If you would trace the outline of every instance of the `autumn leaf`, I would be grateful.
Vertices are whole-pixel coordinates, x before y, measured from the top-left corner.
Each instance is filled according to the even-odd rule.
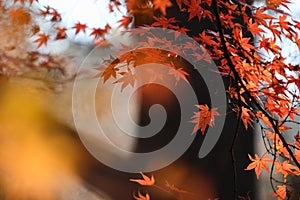
[[[249,21],[248,26],[248,30],[254,35],[262,36],[261,35],[262,33],[266,33],[265,32],[262,28],[259,27],[258,23],[254,22],[256,23],[251,22],[253,21],[252,17]]]
[[[268,158],[268,154],[266,154],[262,157],[261,158],[256,154],[255,153],[255,157],[253,158],[248,154],[249,159],[253,162],[249,164],[245,170],[250,170],[255,169],[255,172],[258,180],[261,173],[262,169],[264,169],[269,172],[269,169],[267,163],[272,162],[273,162],[273,160]]]
[[[39,48],[43,45],[47,45],[47,43],[50,37],[50,35],[47,35],[43,33],[39,33],[41,34],[38,34],[38,38],[35,40],[34,41],[34,42],[39,44],[38,45],[37,47]]]
[[[82,24],[79,22],[77,23],[71,28],[76,29],[75,34],[76,35],[81,31],[85,33],[87,28],[87,25],[86,24]]]
[[[265,13],[266,9],[264,8],[258,8],[260,9],[256,9],[256,11],[253,16],[255,17],[256,21],[260,22],[262,25],[267,26],[267,24],[265,20],[268,20],[266,19],[270,20],[274,19],[274,17],[270,15]]]
[[[177,31],[173,34],[175,34],[175,39],[177,39],[180,35],[181,34],[187,35],[187,32],[191,31],[190,30],[190,29],[183,27],[179,27],[175,26],[174,29]]]
[[[128,28],[129,24],[131,23],[133,18],[129,16],[123,16],[122,19],[121,19],[117,22],[121,24],[119,25],[125,28]]]
[[[20,7],[20,8],[13,9],[15,8],[10,9],[10,12],[9,12],[11,19],[13,23],[17,23],[21,25],[29,24],[31,20],[31,15],[30,15],[28,10],[24,8]]]
[[[137,196],[134,194],[133,196],[135,200],[150,200],[150,196],[147,192],[144,197],[140,192],[138,192],[138,196]]]
[[[112,77],[116,78],[117,74],[117,71],[119,71],[119,69],[115,67],[117,66],[113,64],[109,65],[108,67],[104,67],[96,68],[98,70],[102,71],[99,76],[98,74],[96,77],[103,77],[103,82],[105,83],[108,79]]]
[[[110,12],[114,12],[115,11],[114,8],[115,8],[119,11],[120,11],[119,6],[123,5],[117,0],[111,0],[109,6],[109,10]]]
[[[262,119],[262,120],[264,123],[266,125],[271,128],[272,128],[272,124],[270,123],[269,119],[266,115],[261,112],[263,111],[259,111],[256,113],[256,117],[260,119]]]
[[[89,35],[94,36],[95,39],[102,37],[103,35],[107,33],[107,30],[99,28],[93,28],[91,34]]]
[[[175,85],[177,85],[177,83],[181,80],[179,79],[183,79],[186,82],[188,83],[187,76],[189,75],[186,71],[185,72],[183,68],[178,68],[177,70],[173,62],[169,63],[171,64],[171,67],[168,73],[170,75],[174,76],[176,81]]]
[[[252,115],[252,111],[250,109],[243,107],[242,106],[241,118],[246,129],[248,128],[248,125],[251,125],[253,121],[250,115],[251,113]]]
[[[217,46],[218,44],[214,41],[212,36],[207,35],[205,31],[203,31],[198,37],[194,37],[195,40],[201,42],[201,44],[206,45],[213,46]]]
[[[202,13],[201,15],[203,8],[199,5],[201,4],[201,0],[191,0],[188,6],[189,6],[188,11],[189,15],[189,19],[187,20],[190,20],[196,16],[198,17],[198,20],[200,20],[202,15]]]
[[[61,40],[66,38],[67,34],[66,33],[67,29],[64,27],[57,27],[55,28],[57,32],[57,36],[56,36],[55,40]]]
[[[163,15],[166,15],[166,9],[167,7],[171,7],[172,6],[172,2],[171,4],[170,0],[155,0],[153,1],[154,7],[155,10],[159,9]]]
[[[214,126],[215,116],[219,116],[219,113],[217,112],[217,108],[214,108],[210,109],[206,104],[204,105],[196,105],[200,110],[200,112],[194,112],[194,114],[191,119],[193,119],[189,122],[195,123],[194,129],[192,133],[193,134],[198,130],[200,130],[203,135],[207,126]]]
[[[281,185],[277,186],[278,189],[271,195],[273,196],[277,196],[278,198],[278,200],[282,200],[285,199],[286,195],[286,185]]]
[[[285,30],[289,31],[291,27],[290,24],[287,19],[287,15],[282,15],[280,16],[279,17],[279,25],[281,29],[281,30]]]
[[[153,18],[155,18],[153,19],[157,21],[153,23],[152,26],[156,26],[164,28],[169,28],[169,27],[171,28],[175,26],[171,24],[174,23],[178,22],[174,19],[176,18],[167,18],[163,16],[162,16],[159,18],[154,16]]]
[[[292,175],[293,176],[298,175],[296,176],[300,175],[300,170],[295,166],[289,163],[289,161],[284,161],[283,163],[277,162],[275,162],[276,170],[277,173],[282,173],[285,179],[287,178],[288,174]]]
[[[135,83],[136,78],[135,74],[132,74],[131,70],[127,72],[121,72],[120,75],[123,76],[113,83],[122,83],[121,90],[121,91],[129,85],[131,85],[133,87]]]
[[[130,181],[135,182],[136,182],[141,185],[144,186],[153,186],[155,182],[154,176],[152,174],[151,178],[150,178],[142,173],[139,174],[141,174],[143,179],[130,179]]]
[[[52,9],[54,10],[50,13],[52,16],[51,21],[54,22],[61,21],[62,19],[61,15],[57,12],[57,10]]]
[[[288,9],[289,9],[288,4],[292,3],[290,2],[292,1],[284,0],[266,0],[266,4],[267,8],[274,10],[278,9],[279,6],[282,6]]]

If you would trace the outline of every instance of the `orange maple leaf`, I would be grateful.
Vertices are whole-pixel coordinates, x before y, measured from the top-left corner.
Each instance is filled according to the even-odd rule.
[[[171,7],[172,6],[172,2],[171,4],[170,0],[154,0],[153,5],[154,3],[154,8],[155,10],[159,9],[163,15],[166,15],[166,9],[167,7]]]
[[[255,157],[253,158],[248,154],[249,159],[253,162],[249,164],[245,170],[250,170],[255,169],[255,172],[258,180],[261,173],[262,169],[264,169],[269,172],[269,169],[267,163],[269,162],[273,162],[273,160],[267,157],[269,155],[267,154],[266,154],[262,157],[261,158],[256,154],[255,153]]]
[[[138,196],[137,197],[134,193],[133,195],[134,199],[137,200],[150,200],[150,196],[147,192],[144,197],[140,192],[138,192]]]
[[[12,21],[12,22],[20,24],[20,25],[29,24],[31,20],[31,17],[28,10],[24,8],[20,7],[21,8],[15,8],[17,9],[12,8],[9,13],[11,17]]]
[[[35,40],[33,41],[36,43],[38,43],[38,48],[42,46],[43,45],[47,45],[47,43],[50,37],[50,35],[47,35],[43,33],[39,33],[41,34],[38,34],[38,38]]]
[[[243,107],[242,108],[241,118],[246,129],[248,128],[248,124],[251,125],[253,121],[251,118],[250,114],[252,114],[251,110],[247,108]]]
[[[284,29],[288,31],[291,29],[291,26],[287,19],[287,15],[282,15],[280,16],[279,17],[279,24],[282,31]]]
[[[276,192],[271,195],[273,196],[278,196],[278,200],[282,200],[285,199],[286,195],[286,185],[280,185],[276,187],[279,188],[275,191]]]
[[[117,22],[121,24],[119,25],[126,28],[128,28],[129,24],[131,23],[133,18],[129,16],[123,16],[122,19],[121,19]]]
[[[248,25],[248,29],[253,35],[257,35],[261,36],[262,33],[266,33],[265,32],[262,28],[259,27],[258,23],[254,22],[256,23],[251,22],[253,21],[252,17],[249,21]]]
[[[291,1],[285,0],[266,0],[266,4],[267,8],[275,10],[280,6],[284,6],[285,8],[289,9],[288,5],[289,3],[290,5]]]
[[[277,162],[275,162],[276,170],[277,173],[282,173],[285,179],[287,178],[288,174],[293,175],[291,176],[298,175],[300,174],[300,169],[295,166],[291,164],[289,164],[289,161],[284,161],[283,163]]]
[[[193,38],[197,41],[200,41],[202,45],[217,46],[218,46],[217,42],[214,41],[212,36],[207,35],[205,31],[203,31],[200,35],[199,33],[199,37],[195,37]]]
[[[141,185],[146,186],[150,186],[154,185],[155,181],[154,177],[152,174],[151,178],[150,178],[142,173],[139,174],[141,174],[143,179],[130,179],[130,181],[139,183]]]
[[[215,116],[219,116],[219,113],[217,112],[217,108],[212,108],[210,109],[206,104],[204,105],[195,105],[201,110],[198,112],[194,112],[194,114],[191,119],[193,119],[189,122],[195,123],[194,129],[192,133],[193,135],[197,130],[201,130],[202,134],[204,134],[205,130],[208,125],[210,126],[214,126]]]

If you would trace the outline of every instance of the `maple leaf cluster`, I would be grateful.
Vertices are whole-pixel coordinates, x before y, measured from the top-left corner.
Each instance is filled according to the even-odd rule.
[[[299,78],[300,73],[299,64],[289,63],[282,53],[282,47],[278,41],[289,40],[300,50],[299,40],[299,21],[295,20],[284,9],[290,5],[290,1],[266,1],[265,6],[255,7],[240,1],[239,3],[213,0],[207,1],[193,0],[189,1],[177,0],[177,5],[183,13],[187,13],[189,20],[208,20],[215,21],[215,27],[211,30],[204,30],[200,33],[191,37],[209,50],[209,55],[216,60],[219,68],[220,74],[233,80],[227,91],[230,99],[232,110],[239,113],[239,118],[247,129],[255,121],[261,126],[262,134],[267,142],[267,153],[260,159],[256,154],[255,158],[249,157],[252,162],[245,170],[255,169],[258,178],[263,168],[272,175],[274,171],[283,175],[282,186],[278,185],[279,191],[275,193],[280,198],[285,198],[285,192],[287,181],[287,176],[299,176],[299,160],[298,141],[287,142],[285,138],[286,131],[291,129],[291,123],[299,126],[299,122],[295,121],[295,116],[299,116],[299,93],[300,89]],[[219,116],[215,108],[210,108],[206,105],[197,105],[200,111],[195,113],[191,121],[196,124],[193,132],[200,130],[203,134],[207,126],[213,126],[214,116]],[[151,26],[172,29],[182,34],[189,34],[190,30],[180,24],[179,20],[174,17],[168,18],[164,16],[164,5],[161,9],[162,16],[154,16],[154,22]],[[162,38],[153,38],[149,43],[162,41]],[[187,44],[183,48],[193,49],[193,45]],[[196,59],[203,59],[203,55],[194,55]],[[276,166],[270,170],[268,164],[272,164]],[[265,54],[256,50],[259,48],[264,50]],[[280,161],[277,157],[284,157],[284,162]],[[270,10],[277,15],[268,14]],[[161,42],[162,46],[168,44]],[[185,77],[190,76],[186,73]]]
[[[263,169],[272,177],[274,173],[282,174],[282,181],[277,181],[275,196],[284,199],[289,192],[287,176],[300,176],[300,140],[299,134],[290,130],[292,125],[299,126],[300,122],[294,120],[299,116],[300,70],[299,63],[287,62],[288,58],[283,55],[280,43],[284,40],[290,41],[300,52],[300,22],[293,18],[287,11],[291,3],[287,0],[266,0],[265,5],[257,7],[250,5],[243,1],[191,0],[177,0],[173,3],[169,0],[129,0],[125,2],[129,12],[118,21],[120,27],[129,28],[135,14],[148,10],[144,14],[152,18],[152,24],[131,32],[134,35],[146,35],[152,27],[159,27],[176,31],[171,39],[164,37],[149,37],[144,41],[137,44],[141,49],[117,56],[113,55],[111,59],[104,61],[105,65],[98,68],[99,72],[97,76],[105,82],[112,78],[116,84],[121,84],[122,91],[125,87],[134,86],[137,81],[146,78],[150,83],[157,79],[166,80],[173,76],[174,86],[182,80],[188,83],[189,73],[183,67],[177,65],[178,57],[182,52],[198,61],[211,62],[210,57],[214,59],[219,68],[219,74],[230,79],[231,83],[227,90],[228,97],[230,101],[230,109],[236,113],[246,129],[252,126],[255,121],[260,125],[262,135],[266,145],[266,152],[262,157],[249,155],[250,163],[245,170],[255,170],[258,179]],[[9,16],[15,30],[21,27],[26,27],[29,31],[28,37],[32,37],[37,49],[46,46],[50,40],[54,41],[67,39],[69,31],[73,31],[75,35],[88,33],[94,40],[96,44],[101,45],[105,41],[106,35],[110,33],[111,27],[108,22],[104,27],[88,27],[86,23],[77,22],[71,27],[64,27],[60,23],[63,19],[59,12],[54,8],[47,6],[35,12],[31,7],[39,1],[29,0],[14,0],[14,4],[8,7],[0,1],[1,12]],[[190,121],[196,125],[192,133],[199,131],[203,134],[208,126],[213,126],[215,117],[219,115],[216,108],[211,108],[207,105],[196,105],[199,111],[194,113]],[[48,60],[43,65],[51,66],[51,57],[34,52],[25,52],[26,57],[22,58],[13,57],[0,48],[0,73],[5,74],[7,70],[6,64],[24,63],[35,62],[38,56],[45,56]],[[178,15],[187,15],[187,21],[198,21],[200,25],[203,20],[210,20],[215,24],[213,28],[203,30],[196,35],[192,35],[192,31],[175,17],[166,17],[167,11],[174,6],[179,8],[180,12]],[[170,68],[162,73],[149,69],[146,76],[136,70],[139,65],[154,62],[166,65]],[[36,15],[53,23],[53,32],[49,33],[42,32],[37,24],[33,20]],[[108,8],[110,12],[118,12],[124,4],[117,0],[111,0]],[[195,43],[177,43],[174,48],[173,40],[180,41],[180,34],[188,35],[194,39]],[[131,180],[142,185],[154,185],[154,178],[148,178],[142,174],[143,180]],[[173,53],[165,52],[159,49],[146,49],[154,44],[167,49],[173,49]],[[150,195],[139,193],[133,197],[137,199],[150,199]],[[202,54],[194,53],[200,44],[207,50]],[[293,141],[286,141],[286,134],[292,135]]]
[[[166,180],[165,179],[165,184],[164,186],[160,186],[156,184],[155,179],[153,175],[150,177],[142,173],[140,173],[142,177],[142,179],[130,179],[131,182],[135,182],[139,184],[140,186],[153,187],[163,192],[171,194],[172,193],[180,194],[185,195],[191,195],[193,196],[196,195],[188,191],[177,187]],[[150,195],[146,192],[145,196],[141,194],[139,190],[138,192],[138,196],[134,195],[136,194],[133,195],[134,199],[139,200],[150,200]]]

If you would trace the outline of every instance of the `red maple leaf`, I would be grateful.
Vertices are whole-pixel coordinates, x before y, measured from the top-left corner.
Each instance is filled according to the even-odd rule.
[[[50,14],[51,7],[49,6],[44,6],[45,10],[40,10],[40,15],[44,16],[44,17],[49,14]]]
[[[157,26],[159,27],[166,28],[170,27],[171,28],[175,26],[170,23],[174,23],[178,22],[174,19],[176,18],[167,18],[163,16],[162,16],[159,18],[154,16],[153,18],[155,18],[153,19],[157,21],[153,23],[152,26]]]
[[[199,21],[202,15],[203,8],[200,6],[201,2],[201,0],[191,0],[189,4],[188,3],[189,9],[188,7],[189,19],[187,20],[190,20],[196,16],[197,15]]]
[[[87,27],[87,25],[86,24],[82,24],[79,22],[77,23],[71,28],[76,29],[75,34],[76,35],[81,31],[83,31],[85,34]]]
[[[52,15],[51,21],[54,21],[52,22],[57,21],[61,21],[62,19],[61,15],[59,14],[57,10],[52,8],[52,11],[48,14]]]
[[[55,28],[57,32],[57,36],[56,36],[55,40],[58,40],[65,39],[67,35],[66,33],[67,29],[64,27],[57,27]]]
[[[93,29],[90,35],[93,36],[94,36],[95,39],[99,38],[106,34],[108,31],[105,29],[97,28],[93,28]]]

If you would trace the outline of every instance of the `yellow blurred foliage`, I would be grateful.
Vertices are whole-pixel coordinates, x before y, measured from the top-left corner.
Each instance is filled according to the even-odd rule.
[[[47,106],[45,99],[41,96],[35,95],[24,91],[21,86],[16,87],[9,85],[8,87],[0,86],[0,173],[0,187],[3,191],[5,199],[56,199],[57,192],[63,187],[63,177],[71,176],[75,170],[76,152],[73,139],[69,136],[63,128],[59,126],[49,117],[43,106]]]

